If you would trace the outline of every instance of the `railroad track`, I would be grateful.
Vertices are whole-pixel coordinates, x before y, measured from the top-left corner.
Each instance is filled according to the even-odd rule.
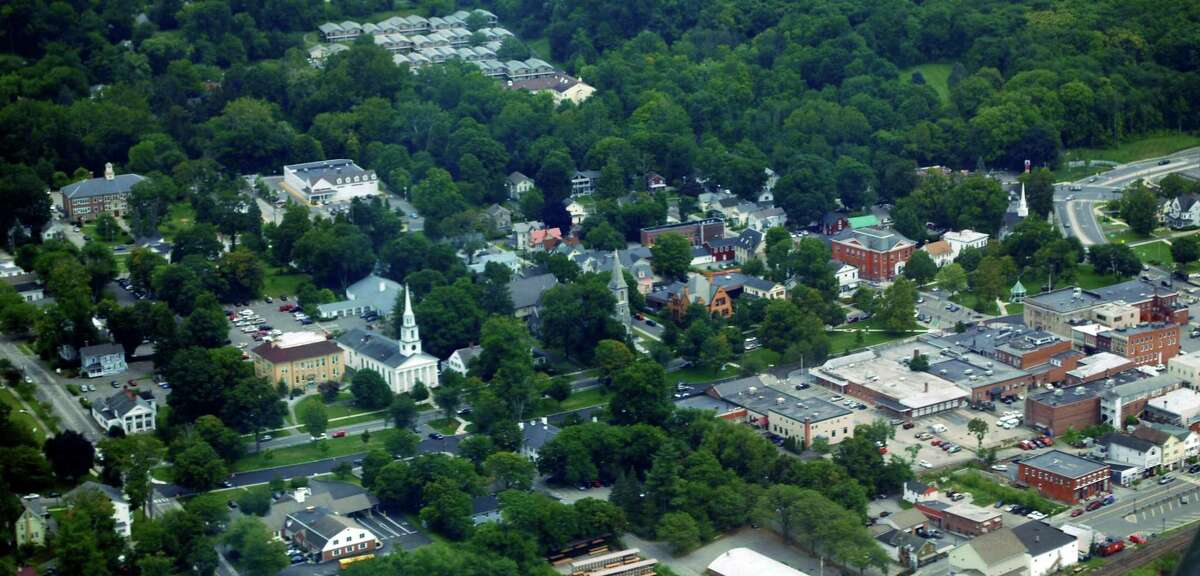
[[[1153,561],[1172,551],[1185,552],[1200,528],[1196,526],[1191,526],[1171,533],[1166,536],[1157,537],[1146,545],[1140,545],[1133,549],[1124,551],[1108,558],[1104,564],[1087,574],[1098,576],[1119,576],[1127,573],[1143,565]]]

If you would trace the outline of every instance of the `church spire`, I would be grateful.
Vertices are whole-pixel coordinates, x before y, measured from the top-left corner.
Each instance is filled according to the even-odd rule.
[[[419,331],[412,308],[411,299],[411,291],[405,284],[405,306],[403,316],[399,345],[401,353],[408,355],[418,354],[422,352],[422,347],[419,335]]]
[[[1022,182],[1019,202],[1017,210],[1017,216],[1023,218],[1027,217],[1029,212],[1026,197],[1025,188],[1025,184]]]
[[[631,327],[630,312],[628,298],[628,285],[626,281],[620,261],[618,252],[615,249],[612,254],[612,260],[611,277],[607,287],[613,295],[615,300],[614,313],[615,318],[624,325],[627,335],[630,331]]]

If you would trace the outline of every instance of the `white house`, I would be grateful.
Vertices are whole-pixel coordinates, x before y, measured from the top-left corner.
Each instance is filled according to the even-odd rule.
[[[382,545],[378,537],[353,518],[337,514],[326,508],[316,506],[288,514],[284,522],[282,532],[283,537],[310,554],[318,556],[321,562],[328,562],[345,558],[370,554]]]
[[[965,229],[960,231],[951,231],[944,233],[942,239],[949,243],[953,254],[953,258],[957,258],[963,249],[968,248],[974,248],[982,250],[987,246],[989,235],[985,233],[974,231],[969,229]]]
[[[514,171],[506,177],[505,185],[509,199],[518,200],[521,195],[533,189],[536,185],[535,181],[522,173],[518,171]]]
[[[570,216],[572,225],[577,226],[583,223],[589,215],[588,208],[576,199],[572,199],[566,204],[565,208]]]
[[[927,243],[921,249],[927,253],[933,261],[939,268],[953,262],[956,255],[951,244],[944,239]]]
[[[379,184],[377,174],[372,170],[365,170],[349,159],[333,159],[285,166],[283,184],[295,194],[314,205],[330,201],[348,201],[353,198],[379,195]]]
[[[939,493],[937,488],[915,480],[905,481],[903,488],[903,500],[913,504],[926,501],[938,499]]]
[[[1200,226],[1200,195],[1194,194],[1186,194],[1171,200],[1166,207],[1166,223],[1172,228],[1184,228]]]
[[[764,173],[766,177],[757,198],[757,202],[762,205],[773,205],[774,199],[773,191],[780,178],[778,174],[770,168],[765,168]]]
[[[397,394],[410,392],[418,381],[428,388],[438,387],[438,359],[422,351],[422,346],[411,303],[410,292],[405,290],[405,305],[399,342],[381,335],[358,329],[350,330],[337,339],[337,343],[346,353],[346,366],[356,370],[373,370],[380,374],[393,392]]]
[[[102,377],[120,373],[126,370],[127,366],[123,347],[117,344],[108,343],[84,347],[79,350],[81,370],[86,377],[91,378]]]
[[[1042,576],[1055,573],[1078,563],[1078,542],[1076,537],[1048,524],[1035,521],[1016,526],[1012,531],[1025,548],[1025,554],[1029,576]]]
[[[777,226],[781,227],[787,224],[787,217],[786,213],[782,208],[776,207],[767,207],[752,211],[746,215],[746,220],[747,226],[755,230],[764,232],[769,229]]]
[[[445,363],[445,367],[462,375],[466,376],[469,370],[471,362],[482,352],[482,346],[476,345],[471,347],[456,349],[450,356]]]
[[[110,500],[113,508],[113,518],[116,525],[114,530],[124,538],[129,538],[131,531],[131,514],[129,502],[121,490],[111,486],[92,481],[87,481],[68,494],[69,497],[85,492],[93,491],[98,492]]]
[[[548,423],[546,417],[539,420],[518,423],[522,433],[522,444],[519,452],[531,461],[536,461],[542,447],[557,435],[560,429]]]
[[[115,427],[119,428],[127,435],[142,432],[149,432],[155,430],[157,410],[155,401],[152,396],[148,399],[136,394],[132,389],[124,389],[109,397],[97,400],[92,404],[91,411],[93,417],[103,430],[109,430]]]
[[[838,283],[838,292],[839,296],[846,297],[851,296],[856,292],[859,282],[859,272],[856,267],[836,260],[830,260],[829,265],[833,272]]]
[[[1117,432],[1105,434],[1098,442],[1106,448],[1106,460],[1139,467],[1148,474],[1157,469],[1162,463],[1162,454],[1161,447],[1148,440]]]

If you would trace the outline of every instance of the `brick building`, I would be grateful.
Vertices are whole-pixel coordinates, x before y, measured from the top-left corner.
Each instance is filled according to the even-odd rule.
[[[960,333],[952,333],[940,336],[924,335],[921,340],[939,348],[953,350],[956,354],[966,350],[1008,366],[1026,371],[1031,378],[1027,384],[1031,387],[1064,381],[1068,371],[1075,369],[1084,354],[1072,348],[1071,342],[1045,331],[1028,329],[1018,317],[1008,317],[984,324],[972,326]]]
[[[833,259],[858,267],[860,277],[874,281],[890,281],[902,271],[905,264],[911,256],[915,247],[915,243],[896,232],[875,227],[866,227],[849,232],[833,239],[831,245],[831,254]]]
[[[252,349],[250,355],[254,365],[256,376],[265,378],[272,384],[282,382],[291,390],[310,391],[319,383],[327,381],[341,381],[345,371],[345,353],[336,343],[315,332],[294,332],[283,334],[272,342],[266,342]]]
[[[1096,342],[1098,351],[1109,351],[1131,360],[1135,365],[1142,366],[1146,365],[1153,366],[1163,364],[1179,353],[1181,330],[1179,324],[1155,322],[1143,324],[1133,327],[1108,330],[1097,335]]]
[[[683,318],[690,306],[696,304],[704,306],[711,315],[729,318],[733,313],[733,299],[724,287],[711,282],[707,277],[699,274],[691,274],[687,283],[675,282],[652,292],[646,296],[646,304],[653,308],[664,309],[676,320]]]
[[[958,503],[950,503],[934,500],[915,503],[914,507],[922,513],[937,526],[944,530],[958,534],[973,537],[992,532],[1003,528],[1002,516],[999,510],[991,508],[985,508],[964,502]]]
[[[1064,337],[1072,337],[1072,327],[1080,323],[1095,322],[1110,326],[1120,322],[1123,317],[1118,308],[1129,307],[1136,309],[1136,321],[1140,323],[1163,322],[1186,325],[1188,321],[1188,310],[1178,300],[1178,291],[1159,287],[1143,280],[1133,280],[1092,290],[1083,290],[1079,288],[1067,288],[1030,296],[1025,299],[1024,323],[1032,328],[1046,330]]]
[[[1017,463],[1017,482],[1038,490],[1043,496],[1073,505],[1081,501],[1089,499],[1107,491],[1110,473],[1110,465],[1078,457],[1059,450],[1054,450]]]
[[[63,187],[61,193],[64,212],[67,220],[80,223],[95,219],[102,213],[108,213],[116,217],[122,217],[127,211],[127,200],[133,186],[146,178],[137,174],[115,174],[112,163],[106,163],[104,178],[93,178],[73,183]]]
[[[692,246],[702,246],[710,240],[724,237],[725,229],[724,220],[717,218],[709,218],[703,220],[673,224],[667,224],[645,228],[640,231],[640,241],[642,245],[648,248],[652,246],[659,235],[670,233],[678,234],[688,239]]]
[[[1104,383],[1098,383],[1066,389],[1057,389],[1029,396],[1025,403],[1024,424],[1052,434],[1061,434],[1069,428],[1080,430],[1098,424],[1100,420],[1100,404],[1099,391]]]

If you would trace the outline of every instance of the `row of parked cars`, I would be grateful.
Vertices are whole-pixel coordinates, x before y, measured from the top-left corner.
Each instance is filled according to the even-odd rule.
[[[1050,447],[1054,444],[1053,439],[1048,436],[1042,436],[1040,437],[1036,437],[1032,439],[1020,441],[1017,445],[1020,448],[1024,450],[1031,450],[1044,447]]]

